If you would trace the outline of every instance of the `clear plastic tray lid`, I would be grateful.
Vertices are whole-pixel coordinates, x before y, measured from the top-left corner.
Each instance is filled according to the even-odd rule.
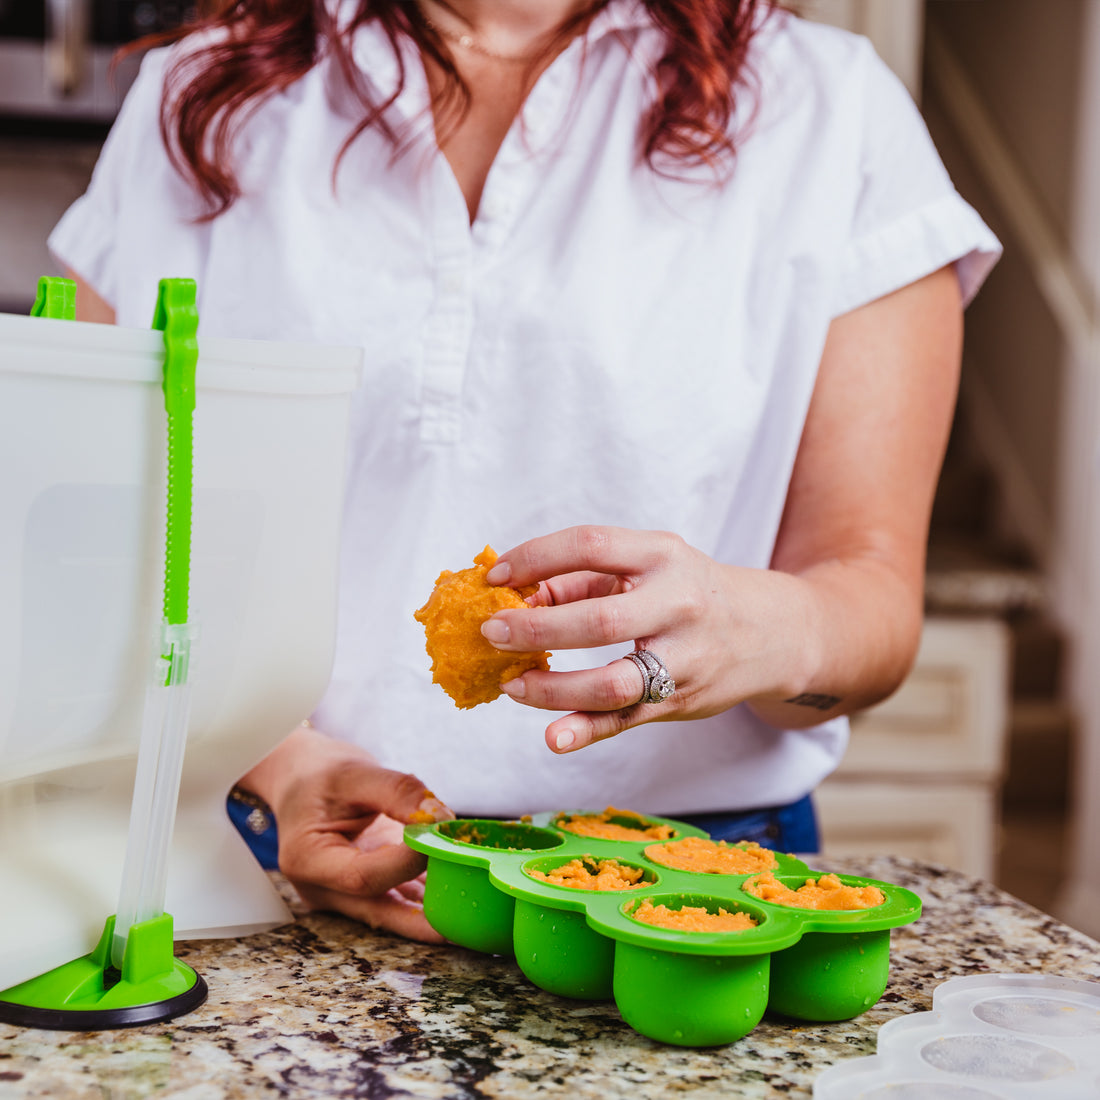
[[[879,1028],[877,1055],[843,1062],[824,1071],[814,1084],[814,1100],[1045,1100],[1093,1100],[1100,1095],[1100,983],[1045,974],[983,974],[950,979],[934,990],[932,1010],[895,1018]]]

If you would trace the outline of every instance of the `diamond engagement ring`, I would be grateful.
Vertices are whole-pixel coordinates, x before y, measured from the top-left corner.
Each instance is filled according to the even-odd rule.
[[[676,684],[661,660],[653,653],[644,649],[638,649],[624,657],[636,665],[643,677],[643,691],[639,703],[660,703],[669,698],[675,691]]]

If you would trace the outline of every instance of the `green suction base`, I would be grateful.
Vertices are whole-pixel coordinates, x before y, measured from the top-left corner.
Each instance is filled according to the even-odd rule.
[[[192,970],[189,976],[194,984],[184,993],[162,1001],[111,1009],[49,1009],[0,1001],[0,1022],[21,1027],[66,1031],[94,1031],[134,1027],[160,1022],[185,1014],[200,1006],[206,999],[208,990],[205,981]]]
[[[96,948],[90,953],[0,993],[0,1022],[41,1029],[79,1031],[134,1027],[174,1018],[200,1006],[207,998],[207,983],[190,967],[173,957],[172,919],[169,913],[131,926],[121,970],[112,966],[110,959],[115,917],[109,917]]]

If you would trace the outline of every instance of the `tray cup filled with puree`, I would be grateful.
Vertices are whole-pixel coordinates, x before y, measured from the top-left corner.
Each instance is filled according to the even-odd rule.
[[[405,827],[406,843],[429,857],[423,906],[434,928],[454,943],[487,953],[513,955],[527,979],[550,993],[587,1000],[613,999],[627,1024],[651,1039],[683,1046],[712,1046],[736,1041],[754,1028],[766,1010],[802,1021],[848,1020],[873,1005],[883,993],[888,978],[890,930],[920,917],[920,899],[906,889],[876,880],[816,872],[795,856],[771,851],[748,842],[724,844],[686,823],[610,807],[602,811],[559,811],[510,822],[465,819]],[[831,897],[858,896],[877,903],[860,908],[807,908],[778,901],[803,889],[809,879]],[[745,887],[755,880],[759,898]]]
[[[644,851],[648,859],[668,868],[696,873],[742,875],[772,870],[779,865],[775,852],[749,840],[732,844],[723,841],[715,841],[709,838],[687,837],[669,843],[647,846]]]
[[[670,840],[680,835],[671,822],[645,816],[630,810],[625,810],[610,806],[600,813],[584,812],[558,814],[553,820],[554,827],[578,836],[609,840],[633,842],[641,840],[654,841]]]

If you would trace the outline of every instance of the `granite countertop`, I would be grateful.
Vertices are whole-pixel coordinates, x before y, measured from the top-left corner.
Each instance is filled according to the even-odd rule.
[[[430,947],[379,934],[338,915],[305,912],[286,883],[280,883],[298,916],[292,925],[238,940],[200,941],[177,945],[177,954],[203,975],[210,988],[208,1002],[190,1014],[159,1025],[91,1034],[24,1030],[0,1024],[0,1099],[123,1100],[151,1096],[198,1100],[263,1097],[567,1098],[810,1097],[817,1073],[840,1060],[874,1053],[877,1028],[895,1015],[930,1009],[933,988],[950,977],[983,972],[1040,972],[1100,980],[1100,944],[987,883],[943,868],[897,858],[826,860],[813,859],[815,868],[862,874],[909,887],[923,897],[925,913],[916,924],[893,931],[890,984],[879,1004],[849,1022],[809,1025],[766,1019],[744,1039],[723,1048],[680,1049],[647,1040],[623,1023],[613,1003],[567,1001],[531,986],[512,961],[452,947]]]

